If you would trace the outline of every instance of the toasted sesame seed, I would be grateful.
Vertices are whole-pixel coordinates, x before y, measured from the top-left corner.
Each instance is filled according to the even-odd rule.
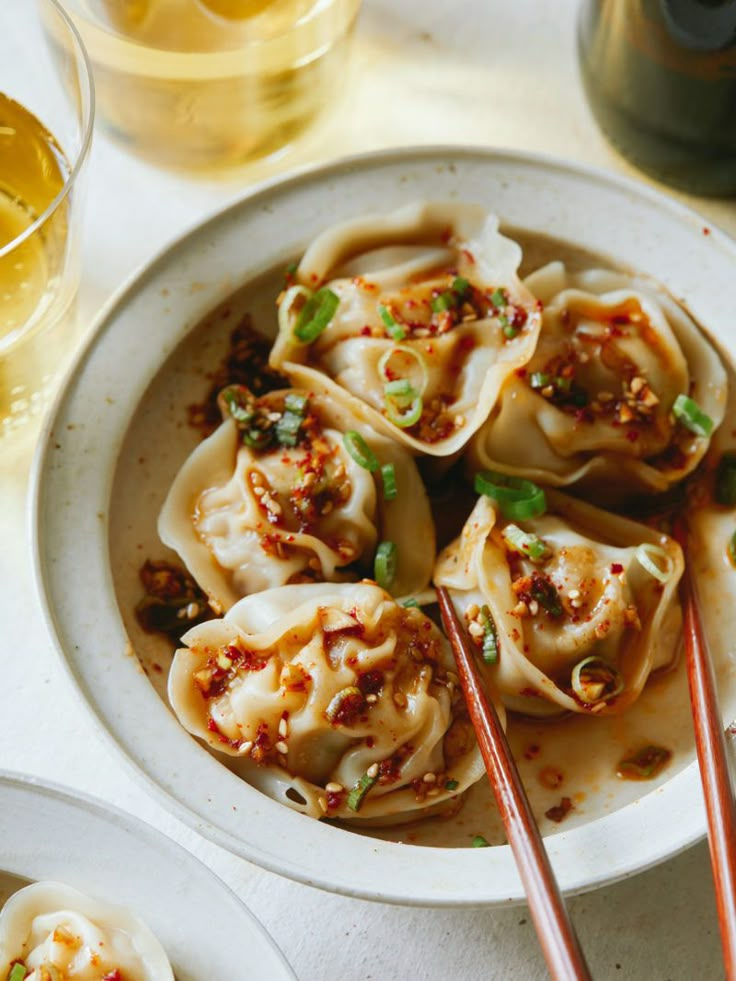
[[[378,700],[378,695],[374,693],[366,695],[366,702],[369,704],[375,704]]]
[[[260,485],[255,485],[253,491],[255,496],[261,498],[266,494],[266,488]]]
[[[438,796],[440,792],[440,788],[436,786],[430,788],[427,792],[427,797],[433,797]]]
[[[465,617],[469,620],[475,620],[477,617],[480,611],[479,605],[474,603],[466,608],[465,613]]]
[[[270,499],[267,504],[267,508],[269,512],[277,516],[282,514],[282,510],[281,506],[276,500]]]
[[[520,600],[511,612],[513,616],[524,617],[528,615],[529,609],[526,603]]]
[[[193,619],[199,614],[200,610],[199,604],[195,602],[190,602],[186,608],[186,617],[189,619]]]
[[[339,480],[346,475],[346,470],[343,464],[339,464],[336,468],[334,472],[334,479]]]
[[[598,401],[602,403],[606,403],[612,401],[614,397],[613,393],[604,390],[599,392],[597,396]]]
[[[583,601],[580,599],[575,599],[570,601],[570,606],[574,609],[579,609],[583,606]]]
[[[319,559],[313,556],[308,562],[308,565],[312,570],[320,572],[321,568],[321,563]]]
[[[279,723],[278,730],[279,735],[285,738],[288,734],[288,722],[286,718],[282,718]]]
[[[341,793],[344,789],[343,785],[337,782],[330,782],[326,784],[325,789],[328,793]]]
[[[436,774],[432,772],[426,772],[422,778],[424,783],[431,784],[435,783],[437,779]]]
[[[626,584],[626,574],[627,573],[623,572],[618,575],[618,581],[622,584]]]
[[[529,603],[529,611],[532,616],[536,616],[539,611],[539,605],[536,600],[532,599]]]
[[[313,471],[308,471],[305,475],[302,481],[302,486],[307,489],[317,482],[317,474]]]
[[[632,380],[630,384],[630,389],[632,393],[636,395],[644,388],[646,384],[646,380],[639,376],[635,376]]]
[[[254,744],[252,740],[249,740],[242,743],[238,749],[238,752],[243,755],[249,754],[252,749]]]
[[[466,419],[464,415],[459,414],[454,417],[454,424],[457,428],[466,424]]]
[[[318,796],[318,802],[319,806],[323,813],[327,813],[328,809],[328,805],[327,798],[323,796]]]
[[[326,515],[330,513],[333,509],[333,505],[332,501],[326,501],[321,510],[321,514]]]
[[[580,351],[577,356],[578,361],[583,364],[588,363],[589,359],[588,353],[584,351]]]
[[[374,779],[378,776],[379,768],[378,763],[373,763],[367,770],[367,775],[369,779]]]
[[[251,484],[255,487],[263,485],[263,476],[258,472],[252,472],[250,476]]]
[[[468,631],[472,637],[479,638],[483,636],[484,630],[480,623],[474,620],[469,623],[468,627]]]
[[[275,744],[275,748],[277,752],[284,755],[288,755],[288,747],[287,743],[281,740]]]
[[[406,696],[401,692],[395,692],[393,695],[393,700],[396,705],[400,707],[405,707],[407,703]]]
[[[542,388],[541,391],[542,396],[546,397],[550,397],[554,395],[554,387],[551,385],[547,385]]]
[[[571,589],[568,593],[569,598],[572,600],[579,598],[581,594],[579,589]]]
[[[430,330],[426,328],[416,328],[413,332],[416,337],[424,338],[430,336]]]

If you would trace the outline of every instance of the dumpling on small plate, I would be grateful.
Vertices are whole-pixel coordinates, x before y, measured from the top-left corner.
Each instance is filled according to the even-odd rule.
[[[446,638],[419,607],[400,605],[373,582],[353,584],[309,584],[286,586],[244,598],[221,619],[198,625],[185,634],[169,673],[169,699],[183,726],[218,752],[242,760],[237,771],[262,792],[312,817],[396,823],[409,820],[438,807],[456,806],[458,797],[484,774],[484,768],[453,668],[454,662]]]
[[[515,503],[501,475],[485,475],[489,490],[501,500],[482,494],[458,538],[439,555],[435,570],[434,583],[447,587],[459,612],[479,646],[486,680],[508,708],[533,717],[569,712],[608,715],[622,712],[638,697],[652,672],[676,664],[681,640],[681,614],[676,588],[685,566],[681,550],[672,537],[551,490],[546,493],[546,511],[541,488]],[[526,519],[503,516],[514,509],[537,514]]]
[[[419,592],[429,583],[434,557],[434,528],[426,492],[410,452],[375,431],[330,395],[315,395],[307,389],[283,389],[256,398],[243,386],[230,386],[219,395],[225,422],[195,449],[176,476],[159,517],[159,533],[164,544],[174,548],[217,612],[224,612],[245,595],[290,583],[357,580],[367,573],[378,578],[395,596]]]
[[[441,457],[453,454],[462,448],[492,410],[503,382],[531,358],[542,319],[535,299],[516,275],[522,254],[518,244],[498,233],[498,219],[478,205],[452,203],[413,203],[385,216],[370,216],[341,223],[325,231],[310,246],[298,266],[294,284],[279,298],[279,333],[271,355],[271,366],[288,373],[298,384],[343,400],[370,424],[418,453]]]
[[[54,882],[36,882],[13,894],[0,912],[0,979],[11,981],[174,981],[173,971],[161,944],[137,915],[123,908],[91,898],[69,886]]]
[[[711,434],[723,420],[727,398],[727,376],[718,354],[683,308],[649,281],[602,269],[573,273],[555,261],[526,278],[525,284],[544,304],[543,325],[534,354],[523,369],[508,378],[500,398],[469,446],[468,455],[472,469],[490,468],[556,486],[580,482],[605,488],[607,493],[639,491],[661,492],[690,473],[707,452]]]

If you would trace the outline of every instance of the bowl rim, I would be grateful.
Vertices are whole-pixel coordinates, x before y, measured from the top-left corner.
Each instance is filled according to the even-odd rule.
[[[595,167],[546,154],[499,148],[441,145],[372,151],[340,158],[329,163],[303,166],[287,177],[278,176],[259,185],[203,221],[195,221],[152,258],[142,263],[117,289],[99,311],[87,341],[78,352],[45,420],[33,462],[29,495],[34,577],[47,629],[65,671],[95,723],[138,780],[164,808],[204,836],[229,851],[274,872],[331,892],[364,899],[421,907],[472,907],[521,903],[525,895],[517,874],[504,893],[489,896],[475,887],[447,895],[430,890],[408,894],[399,884],[400,874],[393,875],[380,890],[342,881],[336,883],[326,868],[305,870],[292,862],[270,854],[203,818],[173,793],[158,784],[154,776],[133,759],[81,688],[56,627],[43,548],[44,475],[52,452],[51,434],[75,381],[93,351],[111,325],[117,312],[176,258],[176,254],[247,207],[266,203],[271,196],[303,185],[384,165],[447,164],[448,159],[463,162],[491,162],[559,171],[643,200],[699,233],[706,229],[708,245],[722,250],[730,260],[736,260],[736,243],[710,221],[685,205],[636,180]],[[663,787],[630,804],[568,832],[562,831],[545,839],[554,866],[563,860],[571,838],[592,825],[611,820],[675,784],[696,792],[690,801],[690,819],[674,841],[659,835],[647,846],[646,857],[636,856],[618,862],[613,870],[600,861],[594,874],[587,867],[576,878],[558,870],[565,893],[578,894],[632,876],[682,852],[705,836],[705,819],[695,761],[673,776]],[[385,851],[403,867],[407,846],[371,839],[375,855]],[[489,854],[474,850],[475,872],[481,878],[492,869]],[[427,860],[442,849],[412,845],[410,850]],[[487,850],[493,852],[510,852],[508,845]],[[454,856],[471,849],[452,849]],[[187,334],[183,328],[179,340]]]
[[[11,795],[20,792],[28,792],[34,797],[39,797],[46,807],[85,812],[101,828],[115,827],[129,834],[134,841],[144,840],[150,849],[156,848],[169,856],[171,862],[177,861],[191,869],[196,868],[199,876],[210,882],[214,890],[230,900],[242,913],[249,922],[253,935],[257,935],[271,956],[269,970],[273,970],[277,964],[282,968],[278,977],[296,979],[295,973],[271,935],[240,897],[217,874],[212,868],[183,846],[157,828],[121,807],[107,803],[85,792],[30,774],[1,768],[0,773],[0,799],[7,790]],[[17,864],[12,868],[5,868],[6,859],[2,843],[0,843],[0,876],[4,873],[22,878],[32,878],[30,871],[12,855]]]

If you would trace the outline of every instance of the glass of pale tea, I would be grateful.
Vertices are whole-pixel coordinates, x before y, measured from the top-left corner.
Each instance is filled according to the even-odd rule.
[[[56,0],[8,0],[0,4],[0,442],[39,413],[75,347],[78,329],[73,312],[79,279],[79,240],[85,165],[91,138],[94,100],[90,70],[79,35]]]
[[[332,105],[344,89],[349,37],[360,6],[360,0],[64,0],[64,5],[80,31],[93,66],[99,119],[108,133],[131,150],[161,165],[200,172],[237,166],[252,159],[265,157],[288,146],[324,108]]]

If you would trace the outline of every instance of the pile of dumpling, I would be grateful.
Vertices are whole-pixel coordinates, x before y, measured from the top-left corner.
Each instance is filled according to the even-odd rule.
[[[447,640],[421,607],[433,601],[431,582],[447,586],[475,644],[488,687],[499,707],[534,716],[619,713],[637,698],[652,670],[673,663],[679,643],[680,615],[676,592],[684,561],[677,543],[658,531],[593,506],[593,501],[666,490],[697,467],[726,411],[727,377],[717,354],[684,310],[652,283],[606,270],[571,272],[556,261],[520,281],[521,248],[499,232],[497,219],[476,205],[425,203],[331,227],[310,246],[278,299],[279,327],[270,362],[294,386],[260,396],[233,385],[219,395],[224,422],[188,459],[174,481],[160,517],[160,538],[177,552],[220,616],[186,632],[168,679],[171,703],[184,726],[215,750],[240,760],[239,772],[263,791],[310,816],[390,822],[452,805],[484,770],[460,693]],[[458,538],[436,555],[434,523],[426,488],[453,465],[479,494]]]

